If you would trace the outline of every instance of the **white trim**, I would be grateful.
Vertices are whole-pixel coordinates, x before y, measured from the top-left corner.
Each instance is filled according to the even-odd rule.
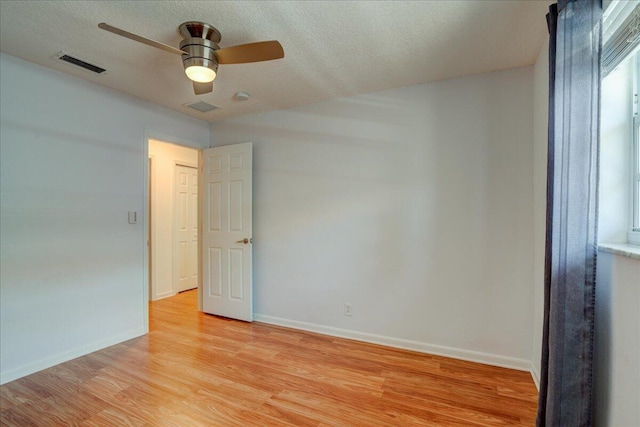
[[[157,156],[147,154],[148,159],[147,166],[147,179],[145,187],[146,196],[145,197],[145,206],[147,210],[146,214],[143,216],[145,221],[145,234],[147,242],[146,248],[145,259],[146,265],[145,270],[147,274],[147,283],[150,299],[148,295],[146,301],[152,301],[157,299],[156,292],[157,287],[156,283],[157,277],[153,268],[156,263],[156,252],[155,243],[156,239],[153,230],[153,225],[152,221],[155,209],[155,199]],[[151,260],[148,259],[150,255]],[[148,277],[150,273],[150,280]],[[147,149],[148,151],[148,142]]]
[[[636,245],[629,244],[623,243],[600,243],[598,246],[598,250],[604,252],[611,253],[617,255],[622,256],[633,259],[640,260],[640,246]]]
[[[416,341],[407,340],[344,329],[286,319],[260,314],[254,314],[254,321],[332,336],[403,349],[434,355],[447,357],[495,366],[531,372],[532,363],[528,360],[450,347]]]
[[[143,294],[142,322],[145,335],[149,330],[149,303],[150,297],[149,266],[150,262],[149,253],[149,246],[151,238],[149,227],[150,223],[149,220],[149,205],[150,201],[149,186],[150,184],[149,179],[149,131],[145,129],[143,137],[143,204],[142,215],[143,221],[142,225],[143,263],[143,278],[142,282]],[[152,279],[156,276],[151,275]]]
[[[532,361],[529,370],[537,390],[540,391],[540,374],[536,368],[535,364]]]
[[[177,292],[170,290],[171,291],[167,291],[159,293],[156,295],[154,301],[170,297],[177,295]]]
[[[119,335],[84,346],[23,366],[14,369],[10,371],[0,372],[0,384],[4,384],[9,382],[34,373],[71,360],[125,341],[145,335],[147,332],[142,327]]]
[[[631,153],[630,176],[631,181],[630,186],[630,227],[627,238],[629,243],[634,244],[640,244],[640,231],[634,231],[640,229],[640,202],[638,194],[640,191],[640,116],[638,116],[637,105],[632,105],[635,110],[635,114],[632,120],[632,138],[630,150]],[[640,91],[640,72],[634,68],[634,83],[633,98],[637,100],[638,94]],[[636,65],[640,65],[640,53],[635,59]]]
[[[198,152],[198,228],[198,248],[197,252],[198,272],[197,297],[197,308],[199,312],[203,312],[203,293],[204,288],[203,275],[203,247],[202,243],[203,235],[203,209],[201,201],[205,198],[203,196],[204,180],[203,153],[204,149],[200,149]]]

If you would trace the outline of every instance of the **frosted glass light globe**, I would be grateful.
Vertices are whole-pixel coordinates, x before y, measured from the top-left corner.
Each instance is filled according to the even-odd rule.
[[[185,73],[190,80],[201,83],[207,83],[213,81],[216,77],[216,72],[212,69],[207,67],[195,65],[194,66],[190,66],[185,69]]]

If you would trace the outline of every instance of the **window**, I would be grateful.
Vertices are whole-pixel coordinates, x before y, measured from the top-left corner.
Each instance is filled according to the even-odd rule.
[[[607,243],[630,243],[640,245],[640,120],[638,102],[638,95],[640,87],[640,2],[613,0],[605,11],[603,18],[603,35],[602,74],[603,80],[601,104],[600,207],[599,233],[601,241]]]
[[[628,235],[628,242],[636,244],[640,244],[640,120],[638,99],[640,90],[640,51],[632,60],[635,65],[634,70],[634,76],[633,111],[634,115],[633,120],[633,130],[631,175],[632,181],[631,185],[632,191],[631,199],[632,209],[631,229]]]
[[[640,244],[640,116],[638,113],[638,89],[640,86],[640,54],[637,54],[635,60],[636,65],[635,69],[636,79],[636,92],[633,96],[634,102],[633,136],[632,153],[632,166],[631,170],[632,184],[632,214],[631,229],[628,236],[629,243]]]
[[[633,169],[634,173],[633,180],[633,198],[634,196],[633,205],[634,209],[633,216],[633,231],[640,232],[640,118],[636,115],[634,118],[634,142],[633,153],[634,165]]]

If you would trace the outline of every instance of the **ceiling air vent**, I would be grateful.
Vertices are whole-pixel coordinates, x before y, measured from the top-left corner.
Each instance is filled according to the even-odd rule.
[[[59,52],[50,58],[60,60],[79,67],[96,74],[102,74],[106,72],[106,69],[90,63],[81,59],[72,56],[64,52]]]
[[[185,104],[186,108],[190,108],[204,113],[220,108],[202,101],[190,104]]]

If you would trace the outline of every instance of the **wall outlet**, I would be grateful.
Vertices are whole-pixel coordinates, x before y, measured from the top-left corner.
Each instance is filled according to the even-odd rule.
[[[348,303],[345,303],[344,306],[344,315],[347,316],[352,316],[352,304]]]

